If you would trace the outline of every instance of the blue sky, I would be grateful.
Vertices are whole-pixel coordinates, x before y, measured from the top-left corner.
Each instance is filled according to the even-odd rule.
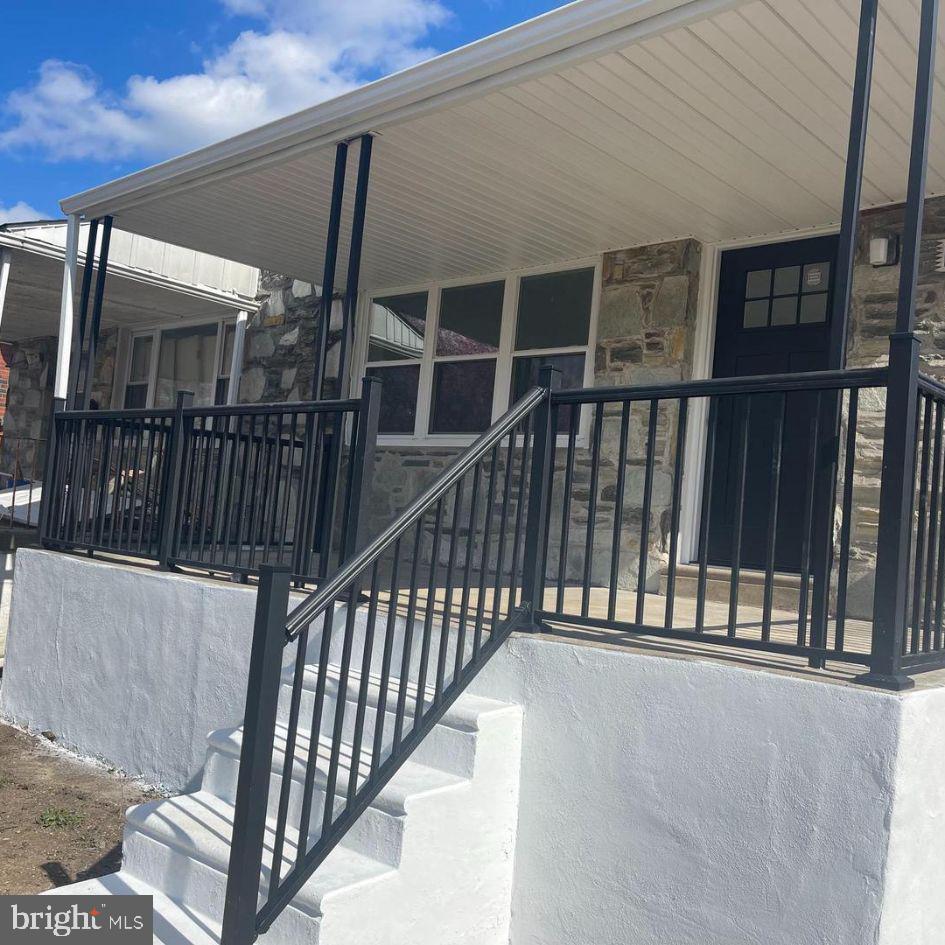
[[[7,0],[3,5],[4,52],[0,59],[0,223],[37,216],[58,216],[58,200],[91,186],[310,105],[405,66],[456,47],[561,5],[557,0],[149,0],[88,0],[78,3],[61,0]]]

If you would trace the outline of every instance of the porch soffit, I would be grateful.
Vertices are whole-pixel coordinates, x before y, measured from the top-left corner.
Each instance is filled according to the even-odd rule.
[[[564,46],[513,79],[483,75],[436,107],[381,111],[363,126],[377,131],[366,229],[362,284],[368,287],[391,287],[539,265],[690,235],[708,241],[787,232],[839,221],[860,0],[699,0],[685,4],[652,1],[622,5],[638,19],[613,31],[619,46],[574,27],[573,57]],[[330,127],[341,127],[337,107],[331,121],[302,132],[288,124],[283,151],[270,141],[267,152],[238,161],[239,140],[216,147],[221,156],[195,172],[195,156],[166,165],[64,202],[66,210],[114,214],[120,228],[319,282],[333,159]],[[867,164],[863,193],[864,207],[893,203],[905,197],[919,0],[881,0]],[[929,176],[929,193],[945,193],[945,97],[939,81]],[[548,17],[600,10],[605,0],[583,0]],[[348,242],[347,220],[342,233],[342,262]],[[451,62],[449,55],[419,69]],[[355,167],[348,171],[349,191],[353,190]]]
[[[0,341],[7,342],[58,334],[62,267],[62,256],[43,256],[13,248],[10,274],[0,327]],[[115,271],[109,271],[102,313],[102,328],[114,327],[141,328],[176,320],[218,317],[243,306],[235,296],[231,302],[215,301],[205,296],[188,294],[163,286],[124,276]],[[80,264],[79,271],[80,285],[83,268]]]

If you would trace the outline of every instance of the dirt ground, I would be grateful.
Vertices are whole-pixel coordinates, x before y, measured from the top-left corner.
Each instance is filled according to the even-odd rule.
[[[63,755],[41,738],[32,737],[0,724],[0,894],[33,893],[118,870],[121,857],[121,832],[126,808],[154,796],[143,790],[140,784]]]

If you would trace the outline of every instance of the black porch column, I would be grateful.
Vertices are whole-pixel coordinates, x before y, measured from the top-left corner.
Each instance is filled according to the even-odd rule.
[[[333,182],[324,264],[319,322],[316,341],[315,366],[311,395],[312,400],[318,401],[322,398],[328,348],[328,342],[340,229],[347,163],[348,142],[339,142],[336,148]]]
[[[875,45],[878,0],[861,0],[859,28],[843,198],[841,227],[838,247],[830,330],[829,369],[845,368],[847,333],[851,302],[857,233],[864,167]],[[827,627],[829,616],[830,583],[833,561],[833,513],[836,497],[843,392],[835,391],[823,394],[819,427],[820,433],[812,474],[815,478],[815,521],[820,532],[812,546],[811,645],[822,648],[827,646]],[[825,661],[823,657],[813,657],[811,666],[823,668]]]
[[[360,138],[359,161],[347,271],[343,315],[343,330],[339,360],[339,397],[348,397],[351,375],[349,360],[354,350],[354,332],[361,263],[363,239],[373,147],[373,135],[365,134]]]
[[[111,233],[113,220],[111,216],[105,216],[104,221],[96,284],[91,316],[91,320],[87,350],[83,360],[84,374],[80,409],[86,410],[90,407],[91,389],[95,368],[97,348],[100,333],[101,317],[108,266]]]
[[[915,441],[919,355],[919,342],[913,330],[924,209],[933,91],[939,0],[922,0],[912,143],[903,241],[896,329],[890,339],[889,368],[884,439],[870,672],[859,681],[898,690],[910,688],[915,682],[901,671],[905,634],[916,449]]]
[[[99,221],[93,218],[89,226],[78,316],[73,319],[73,330],[71,342],[71,352],[67,393],[67,406],[71,409],[78,409],[79,404],[78,387],[82,354],[84,348],[88,306],[90,296]],[[58,343],[62,344],[65,340],[61,339]]]

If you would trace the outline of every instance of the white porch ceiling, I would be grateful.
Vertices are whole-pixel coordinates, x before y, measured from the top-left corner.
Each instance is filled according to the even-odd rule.
[[[438,104],[377,114],[364,126],[377,130],[368,210],[362,284],[387,288],[574,259],[612,249],[689,236],[709,241],[785,232],[836,223],[839,219],[860,0],[694,0],[688,3],[647,0],[623,6],[638,11],[635,22],[593,39],[575,30],[573,42],[502,75],[476,78]],[[65,210],[114,214],[120,228],[319,282],[334,150],[325,127],[314,125],[300,139],[298,117],[284,150],[271,143],[265,155],[240,157],[235,144],[194,172],[193,161],[176,174],[174,164],[65,202]],[[918,18],[918,0],[881,0],[864,206],[884,205],[904,199],[908,157]],[[945,97],[939,80],[929,181],[929,192],[945,193]],[[548,17],[594,12],[604,0],[584,0]],[[350,215],[355,168],[349,167],[346,217]],[[338,277],[342,279],[349,230],[345,226]]]

